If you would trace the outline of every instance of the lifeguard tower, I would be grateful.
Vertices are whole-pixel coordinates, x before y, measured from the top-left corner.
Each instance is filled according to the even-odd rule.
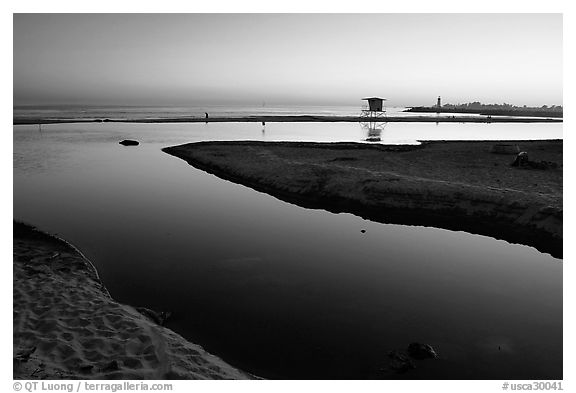
[[[368,98],[364,98],[361,100],[368,101],[368,106],[364,105],[362,109],[361,116],[363,118],[380,119],[378,118],[386,117],[386,109],[383,102],[387,100],[379,97],[370,97]]]
[[[386,125],[387,118],[384,103],[386,99],[378,97],[362,98],[362,100],[367,101],[369,105],[363,105],[361,112],[361,121],[360,121],[362,128],[367,130],[368,133],[366,141],[373,142],[377,142],[381,140],[381,134]]]

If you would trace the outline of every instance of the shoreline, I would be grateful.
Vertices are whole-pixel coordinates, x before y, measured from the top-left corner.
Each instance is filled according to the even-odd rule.
[[[562,169],[532,170],[509,167],[514,156],[489,153],[490,147],[499,141],[443,141],[425,142],[421,145],[372,145],[353,143],[263,142],[243,141],[239,142],[200,142],[165,148],[164,152],[185,160],[188,164],[226,180],[241,184],[305,208],[322,209],[336,213],[346,212],[374,221],[392,224],[427,226],[478,234],[534,247],[557,258],[562,258]],[[525,149],[549,160],[562,163],[562,140],[542,141],[510,141]]]
[[[65,124],[70,123],[210,123],[233,122],[365,122],[369,119],[356,116],[324,116],[302,115],[290,115],[288,116],[250,116],[228,117],[211,117],[207,119],[196,117],[162,118],[148,119],[62,119],[40,118],[13,118],[13,125]],[[510,117],[497,117],[489,119],[485,117],[475,116],[461,116],[457,117],[449,116],[441,116],[437,117],[425,116],[389,116],[385,118],[376,118],[371,121],[380,122],[426,122],[435,123],[439,122],[456,123],[562,123],[564,119],[552,118]]]
[[[440,108],[440,110],[436,107],[411,107],[403,112],[416,113],[431,113],[452,114],[456,113],[461,114],[475,114],[483,116],[521,116],[528,117],[551,118],[556,118],[563,119],[563,112],[534,110],[529,110],[519,109],[515,110],[495,109],[478,109],[456,108]]]
[[[13,379],[254,379],[251,375],[237,369],[154,320],[155,312],[115,302],[98,276],[96,268],[80,251],[65,241],[28,225],[14,221],[13,282]]]

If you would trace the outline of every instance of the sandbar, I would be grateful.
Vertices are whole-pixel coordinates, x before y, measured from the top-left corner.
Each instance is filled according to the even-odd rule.
[[[162,149],[166,153],[179,157],[195,167],[227,180],[245,185],[283,200],[307,208],[324,209],[335,213],[346,212],[383,223],[428,226],[485,235],[515,243],[531,246],[558,258],[562,257],[562,232],[563,214],[562,181],[563,176],[562,157],[563,144],[561,140],[540,141],[440,141],[424,142],[419,145],[388,145],[357,143],[270,142],[248,141],[191,143]],[[516,155],[494,153],[495,144],[511,144],[529,153],[530,160],[538,162],[544,161],[555,164],[547,170],[510,166]]]

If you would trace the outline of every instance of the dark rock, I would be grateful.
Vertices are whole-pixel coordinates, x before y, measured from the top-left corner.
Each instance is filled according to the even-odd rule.
[[[403,373],[416,368],[416,367],[412,361],[408,360],[406,361],[394,360],[390,362],[389,367],[399,373]]]
[[[366,231],[367,230],[363,229],[362,228],[361,233],[366,233]]]
[[[389,363],[389,368],[394,370],[400,373],[406,372],[410,370],[417,368],[411,360],[410,360],[408,356],[400,351],[396,350],[393,350],[388,353],[388,357],[393,360]]]
[[[409,360],[408,356],[402,352],[398,350],[393,350],[388,353],[388,357],[394,360],[407,361]]]
[[[522,166],[528,163],[529,159],[528,157],[528,153],[524,151],[523,151],[519,153],[518,153],[515,159],[511,164],[511,166],[518,167],[518,166]]]
[[[420,359],[437,358],[438,356],[434,349],[430,345],[426,344],[416,343],[411,343],[408,347],[407,351],[411,358]]]
[[[524,152],[520,152],[515,159],[510,165],[514,167],[517,167],[525,169],[539,169],[541,170],[554,169],[558,168],[558,164],[554,162],[546,161],[530,161],[528,157],[528,153]]]
[[[168,318],[171,316],[171,312],[167,311],[157,312],[153,310],[143,307],[136,307],[135,309],[141,314],[148,318],[151,321],[159,325],[163,326]]]
[[[139,145],[139,142],[134,140],[124,140],[118,143],[125,146],[135,146]]]

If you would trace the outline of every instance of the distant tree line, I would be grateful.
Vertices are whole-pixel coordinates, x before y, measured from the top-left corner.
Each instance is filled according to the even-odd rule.
[[[408,112],[432,112],[465,113],[486,115],[515,116],[553,117],[563,117],[563,107],[556,105],[550,106],[544,105],[540,107],[516,106],[507,103],[499,104],[484,104],[477,101],[463,104],[443,104],[440,108],[436,106],[424,107],[413,107],[405,111]]]
[[[552,105],[552,106],[543,105],[540,107],[529,107],[525,105],[521,107],[513,105],[507,103],[499,104],[484,104],[480,102],[476,101],[468,103],[460,104],[445,104],[441,107],[444,109],[464,109],[483,110],[487,109],[492,110],[504,110],[511,111],[509,110],[527,111],[525,110],[534,111],[540,111],[551,112],[549,111],[563,112],[563,106]]]

